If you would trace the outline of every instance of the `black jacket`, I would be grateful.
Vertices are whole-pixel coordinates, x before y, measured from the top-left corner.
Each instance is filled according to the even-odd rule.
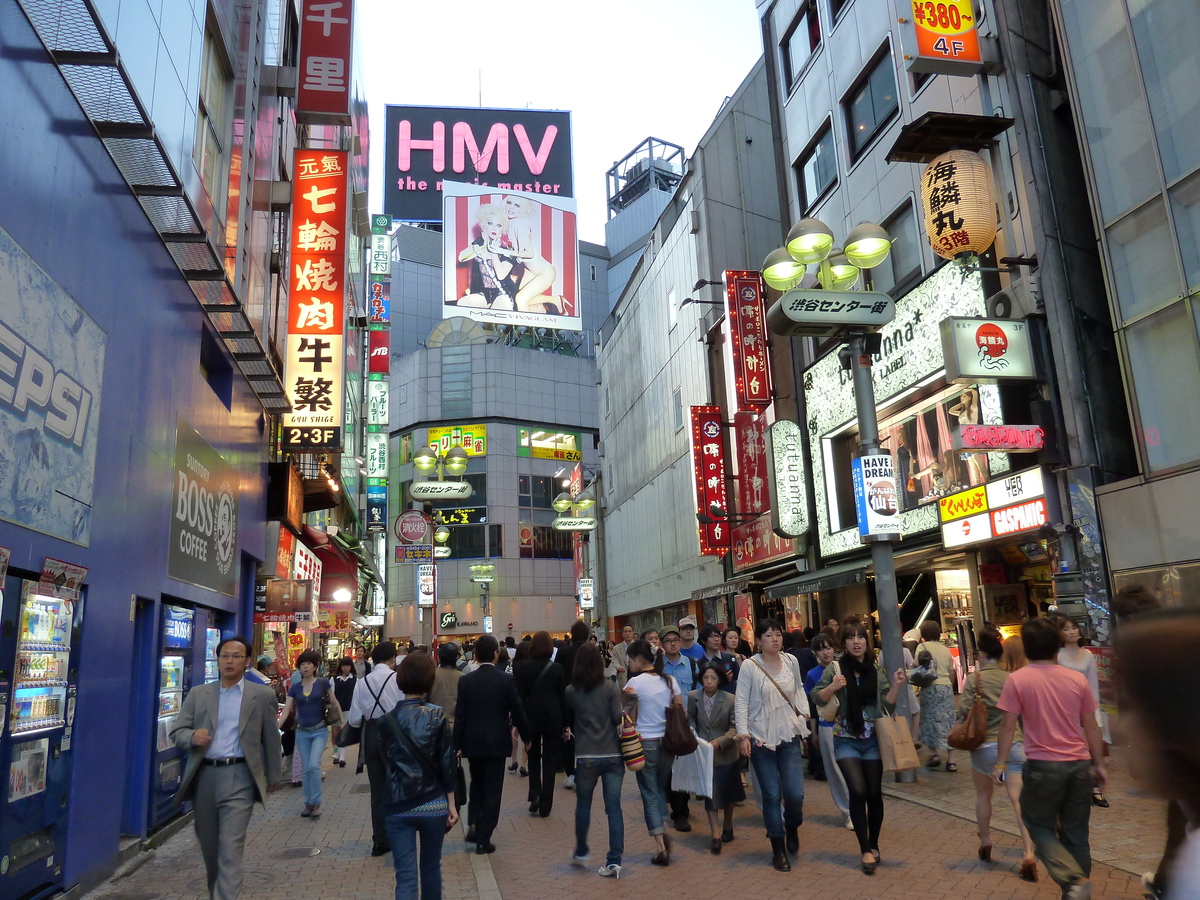
[[[567,722],[568,712],[565,696],[567,678],[561,665],[557,665],[548,659],[529,659],[521,665],[515,676],[518,691],[524,704],[531,729],[541,733],[556,733],[562,731]]]
[[[514,678],[490,664],[486,664],[460,678],[453,726],[453,747],[468,758],[506,758],[511,754],[512,744],[510,729],[514,725],[525,742],[531,738],[524,707],[518,695]]]
[[[456,791],[457,765],[453,752],[450,727],[443,709],[418,699],[404,699],[379,722],[376,733],[379,737],[379,751],[383,757],[386,779],[385,815],[403,812]],[[393,724],[408,738],[407,742],[397,736]]]

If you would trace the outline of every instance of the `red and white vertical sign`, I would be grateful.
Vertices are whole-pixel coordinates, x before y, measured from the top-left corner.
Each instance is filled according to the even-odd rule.
[[[697,511],[706,518],[714,518],[710,507],[715,504],[728,516],[729,510],[726,494],[726,467],[720,408],[715,406],[692,406],[691,410],[693,462],[696,481]],[[699,526],[701,555],[722,556],[730,547],[730,524],[724,520],[706,523],[702,519]]]
[[[368,331],[369,341],[369,365],[368,370],[369,374],[390,374],[390,331],[377,326]]]
[[[738,410],[766,408],[771,403],[773,387],[768,349],[761,276],[756,271],[725,270],[724,274],[727,316],[733,360],[732,370],[734,377]]]
[[[734,417],[734,438],[736,445],[737,474],[734,480],[738,516],[751,516],[770,512],[769,474],[766,448],[767,416],[740,411]],[[795,554],[795,541],[781,538],[772,531],[770,517],[763,514],[761,518],[733,525],[731,543],[733,570],[739,572],[772,561],[789,558]]]
[[[351,125],[351,80],[353,17],[353,0],[304,0],[301,22],[299,77],[297,92],[296,115],[298,120],[309,123]]]
[[[285,366],[285,389],[294,410],[283,417],[283,446],[285,450],[338,449],[342,447],[345,357],[346,242],[349,201],[346,152],[303,148],[295,153],[291,252],[289,282],[287,356]]]

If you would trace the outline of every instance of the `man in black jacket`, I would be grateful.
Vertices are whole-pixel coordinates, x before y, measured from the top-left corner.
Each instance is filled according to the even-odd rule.
[[[570,639],[559,651],[554,660],[564,668],[565,679],[568,684],[571,682],[575,657],[579,648],[589,640],[590,631],[586,623],[579,619],[570,627]],[[573,790],[575,782],[575,754],[573,742],[567,741],[563,743],[562,758],[562,766],[566,775],[564,787]]]
[[[485,634],[475,643],[475,656],[480,668],[460,678],[454,719],[453,746],[458,753],[468,759],[470,775],[468,840],[475,839],[477,854],[494,853],[491,837],[498,822],[503,787],[505,759],[510,755],[512,743],[510,727],[515,726],[528,749],[529,743],[529,726],[512,677],[495,666],[498,643],[493,635]]]

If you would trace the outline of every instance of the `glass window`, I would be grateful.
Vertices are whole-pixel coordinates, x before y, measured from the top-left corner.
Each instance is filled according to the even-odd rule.
[[[1143,202],[1161,188],[1151,140],[1151,123],[1139,86],[1140,80],[1126,17],[1121,0],[1062,0],[1063,17],[1086,138],[1091,154],[1103,218],[1108,222]]]
[[[543,509],[547,510],[552,508],[552,502],[559,492],[554,479],[550,477],[520,475],[519,480],[519,506],[524,510]]]
[[[1197,334],[1185,303],[1178,303],[1125,329],[1125,337],[1141,429],[1141,438],[1150,470],[1161,470],[1200,459],[1200,418],[1195,413],[1195,398],[1200,395],[1200,352],[1197,347]]]
[[[470,345],[442,347],[441,373],[442,417],[446,419],[463,418],[469,417],[471,413],[471,404],[472,362]]]
[[[913,204],[908,203],[881,224],[892,238],[892,247],[889,255],[883,263],[872,271],[873,290],[891,292],[898,288],[905,288],[909,280],[920,275],[922,268],[922,250]]]
[[[1129,9],[1137,51],[1166,178],[1169,183],[1200,165],[1200,57],[1196,52],[1196,8],[1194,0],[1128,0]]]
[[[226,152],[231,124],[229,114],[229,79],[217,49],[216,39],[206,31],[202,53],[196,142],[194,148],[194,161],[218,217],[223,218],[227,193]]]
[[[673,394],[674,420],[676,433],[684,427],[685,422],[683,409],[681,388],[677,388]]]
[[[450,549],[450,559],[460,559],[503,558],[501,525],[485,525],[462,526],[450,527],[450,536],[446,544]],[[487,547],[484,546],[485,527],[487,530]]]
[[[1170,203],[1181,252],[1187,284],[1192,292],[1200,288],[1200,172],[1197,172],[1170,191]]]
[[[886,50],[875,61],[856,91],[852,92],[846,105],[851,152],[852,158],[857,158],[874,137],[881,131],[884,125],[898,110],[898,94],[891,56]]]
[[[800,195],[800,207],[805,211],[809,210],[837,179],[837,163],[832,129],[828,121],[815,139],[801,156],[795,165]]]
[[[669,330],[674,329],[677,323],[677,314],[678,310],[676,300],[676,292],[674,286],[667,291],[667,306],[668,312]]]
[[[1107,229],[1108,242],[1117,297],[1123,321],[1128,321],[1183,293],[1175,248],[1168,226],[1163,202],[1160,196]]]
[[[829,0],[829,7],[831,20],[836,21],[845,7],[852,1],[850,0]]]
[[[821,36],[816,0],[804,0],[781,42],[785,81],[788,92],[794,87],[805,65],[820,45]]]
[[[573,544],[571,532],[560,532],[549,526],[532,524],[523,522],[520,526],[520,557],[528,559],[573,559]]]

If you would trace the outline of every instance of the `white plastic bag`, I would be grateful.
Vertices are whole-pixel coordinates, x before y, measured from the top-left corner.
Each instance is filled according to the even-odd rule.
[[[698,738],[696,751],[685,756],[675,758],[672,767],[671,790],[676,791],[685,791],[700,797],[711,798],[713,777],[713,748],[709,742]]]

